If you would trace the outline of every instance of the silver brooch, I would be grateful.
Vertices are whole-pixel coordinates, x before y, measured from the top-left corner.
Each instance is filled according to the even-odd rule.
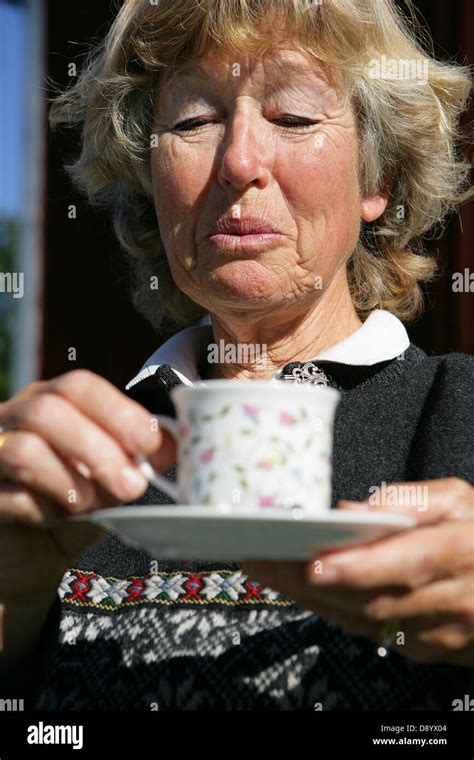
[[[310,361],[302,365],[294,367],[290,373],[281,376],[281,380],[289,380],[298,383],[310,383],[316,385],[329,386],[329,380],[325,374],[317,365]]]

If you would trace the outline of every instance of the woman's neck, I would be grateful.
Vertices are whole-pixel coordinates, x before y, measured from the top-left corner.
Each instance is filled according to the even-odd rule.
[[[348,288],[341,287],[339,282],[339,288],[334,287],[323,293],[314,305],[302,315],[290,315],[281,308],[262,317],[240,319],[234,315],[212,313],[213,343],[206,346],[207,353],[201,357],[199,372],[202,379],[269,379],[272,374],[291,361],[304,361],[313,358],[330,347],[343,340],[360,328],[362,323],[355,311]],[[282,314],[287,317],[286,322],[282,318]]]

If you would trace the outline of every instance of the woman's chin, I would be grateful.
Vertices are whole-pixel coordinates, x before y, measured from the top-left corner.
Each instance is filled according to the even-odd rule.
[[[213,297],[220,297],[250,304],[272,303],[282,287],[276,281],[275,275],[254,262],[247,262],[247,266],[243,267],[241,261],[239,267],[234,267],[227,265],[213,271],[208,281],[212,289]]]

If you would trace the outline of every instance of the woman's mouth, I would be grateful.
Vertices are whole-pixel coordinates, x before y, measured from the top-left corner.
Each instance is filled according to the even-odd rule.
[[[252,252],[268,250],[278,244],[285,237],[280,233],[260,233],[237,235],[239,234],[219,234],[210,235],[209,239],[212,244],[223,250],[237,253],[244,252]]]
[[[209,237],[212,244],[223,250],[233,252],[254,252],[268,249],[275,246],[284,237],[282,232],[269,220],[253,216],[247,216],[239,219],[228,217],[224,217],[217,222]]]

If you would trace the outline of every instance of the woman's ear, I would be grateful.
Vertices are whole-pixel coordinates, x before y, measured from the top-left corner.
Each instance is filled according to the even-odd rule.
[[[361,208],[361,217],[366,222],[373,222],[381,216],[385,210],[388,202],[389,191],[367,196],[362,199]]]
[[[361,208],[361,216],[364,222],[371,222],[376,220],[384,213],[390,196],[393,179],[393,174],[391,171],[386,177],[382,187],[379,192],[371,195],[367,195],[362,199]]]

